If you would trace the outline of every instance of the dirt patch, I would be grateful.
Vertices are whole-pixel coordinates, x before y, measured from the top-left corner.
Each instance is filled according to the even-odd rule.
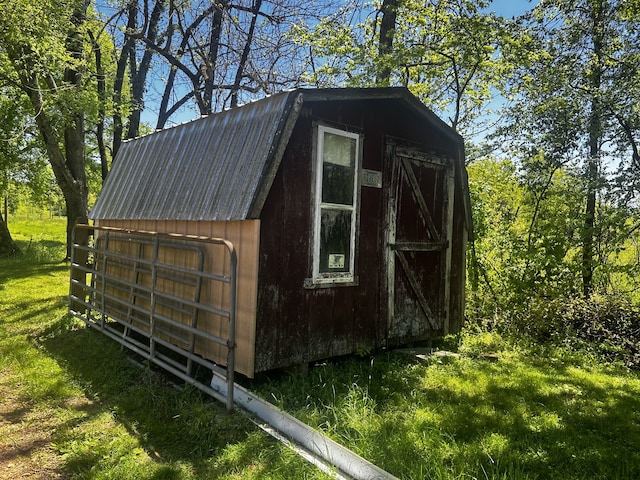
[[[8,389],[6,385],[0,385],[0,480],[29,479],[55,480],[68,478],[61,470],[61,460],[51,447],[51,440],[56,428],[56,418],[48,408],[42,411],[34,410],[33,405],[21,400]]]

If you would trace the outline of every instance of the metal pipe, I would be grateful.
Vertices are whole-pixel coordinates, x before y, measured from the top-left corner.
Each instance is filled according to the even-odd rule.
[[[237,255],[233,245],[229,241],[226,245],[229,250],[230,258],[230,275],[231,279],[230,286],[230,300],[229,323],[229,330],[228,335],[229,339],[227,365],[227,398],[226,407],[228,411],[232,411],[234,403],[234,374],[235,370],[236,330],[236,306],[237,272]]]
[[[153,260],[151,274],[151,282],[150,305],[150,353],[151,357],[155,356],[155,326],[156,321],[155,317],[156,299],[156,295],[157,269],[155,263],[157,261],[159,246],[159,239],[155,238],[153,254]]]
[[[360,480],[398,480],[395,476],[385,471],[290,415],[245,389],[242,386],[235,384],[235,402],[247,411],[253,414],[276,429],[281,435],[302,447],[313,455],[322,459],[328,464],[336,468],[345,477]],[[220,375],[214,372],[210,387],[228,399],[226,392],[226,386]]]

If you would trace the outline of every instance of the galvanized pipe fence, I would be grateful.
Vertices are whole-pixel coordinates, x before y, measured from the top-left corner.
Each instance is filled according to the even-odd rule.
[[[227,410],[233,410],[233,396],[235,360],[237,257],[233,243],[223,239],[83,225],[76,225],[72,239],[69,313],[146,359],[226,404]],[[197,373],[197,364],[216,376],[221,371],[225,373],[228,394],[223,395],[209,386],[211,378],[199,380]],[[202,344],[227,349],[226,368],[221,370],[220,365],[201,354]],[[212,245],[226,253],[221,273],[207,271],[206,255],[210,255]],[[222,330],[225,335],[213,334],[200,317],[215,318],[228,324]],[[202,293],[204,284],[210,289],[214,285],[228,294],[219,297],[213,305],[209,296]]]

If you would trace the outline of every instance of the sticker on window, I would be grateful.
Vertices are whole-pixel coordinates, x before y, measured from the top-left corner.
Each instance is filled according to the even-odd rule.
[[[329,254],[328,263],[328,268],[331,269],[343,269],[345,266],[345,255],[343,254]]]

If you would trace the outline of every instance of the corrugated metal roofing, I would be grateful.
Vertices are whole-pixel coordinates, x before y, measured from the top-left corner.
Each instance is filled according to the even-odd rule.
[[[261,188],[269,188],[268,176],[280,143],[288,141],[287,126],[295,102],[296,92],[286,92],[262,100],[125,142],[118,153],[103,189],[91,213],[92,219],[218,220],[239,220],[250,218],[252,208]]]
[[[418,112],[434,127],[463,147],[462,138],[434,114],[405,88],[392,87],[380,89],[300,89],[271,96],[249,104],[125,142],[119,150],[111,171],[90,216],[94,219],[179,220],[241,220],[258,217],[278,167],[303,101],[308,102],[336,101],[352,99],[395,99]]]

